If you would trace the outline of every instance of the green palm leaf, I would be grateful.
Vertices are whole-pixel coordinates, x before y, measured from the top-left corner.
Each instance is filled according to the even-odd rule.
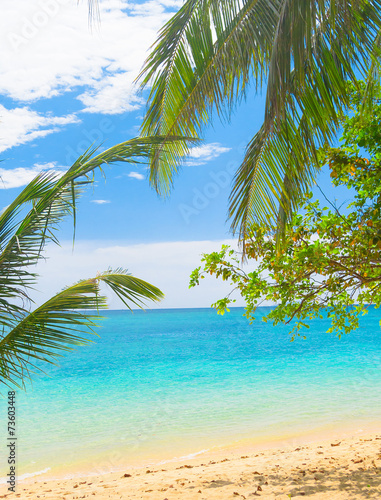
[[[129,303],[141,306],[145,299],[156,301],[163,299],[163,294],[159,289],[140,279],[132,276],[122,269],[99,274],[96,278],[85,280],[63,290],[32,312],[8,319],[9,331],[4,331],[0,338],[0,382],[6,385],[15,385],[19,387],[25,387],[25,379],[36,370],[41,370],[41,362],[53,363],[62,352],[69,351],[74,347],[88,343],[90,339],[84,334],[93,333],[100,317],[94,313],[89,314],[89,310],[103,309],[107,306],[105,297],[101,294],[99,284],[103,282],[110,286],[129,308]]]
[[[338,126],[340,116],[348,104],[346,96],[346,80],[356,81],[356,76],[369,74],[370,65],[378,56],[375,47],[381,27],[381,2],[377,0],[335,0],[188,0],[179,11],[163,28],[140,76],[142,86],[152,85],[142,131],[146,135],[160,134],[165,137],[175,135],[199,136],[215,111],[223,119],[228,118],[234,107],[246,94],[248,83],[252,81],[257,88],[267,85],[264,125],[251,142],[233,188],[229,214],[233,219],[233,230],[239,230],[245,236],[254,218],[274,227],[279,220],[279,209],[283,210],[286,215],[313,179],[318,166],[315,149],[331,139]],[[167,193],[184,155],[188,153],[187,145],[180,142],[166,148],[158,149],[151,161],[151,181],[159,192]]]
[[[0,297],[7,297],[7,301],[12,297],[16,298],[22,296],[27,297],[27,289],[36,283],[36,275],[30,269],[41,257],[43,249],[48,241],[58,242],[56,236],[59,223],[68,215],[75,215],[77,199],[85,187],[91,183],[93,179],[88,176],[103,165],[118,162],[136,163],[147,161],[155,154],[155,150],[161,145],[162,140],[159,136],[154,138],[133,139],[117,145],[95,156],[96,149],[89,150],[82,154],[69,170],[61,176],[47,172],[40,174],[27,186],[7,209],[0,215]]]
[[[93,180],[92,175],[94,170],[108,164],[119,162],[135,163],[148,161],[162,143],[162,137],[131,139],[96,155],[96,147],[87,151],[62,175],[47,172],[39,174],[0,215],[0,322],[2,329],[0,336],[0,375],[3,383],[22,385],[34,361],[39,360],[47,361],[57,351],[67,348],[72,344],[83,342],[82,332],[94,325],[94,317],[85,315],[81,310],[101,308],[105,305],[104,298],[99,293],[99,281],[107,284],[128,307],[132,305],[141,307],[145,300],[159,300],[163,295],[157,288],[119,269],[114,272],[109,271],[98,276],[93,280],[84,281],[60,293],[34,311],[30,312],[30,289],[35,286],[38,277],[33,267],[43,256],[43,251],[48,241],[58,243],[57,232],[60,222],[69,215],[75,216],[77,200],[81,193]]]
[[[164,297],[163,293],[160,290],[146,282],[129,274],[121,268],[114,271],[110,270],[97,276],[97,279],[104,283],[114,291],[114,292],[125,305],[131,310],[130,303],[141,308],[144,304],[145,299],[156,301]]]

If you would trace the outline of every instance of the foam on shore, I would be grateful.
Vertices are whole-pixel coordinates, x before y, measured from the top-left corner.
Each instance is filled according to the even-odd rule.
[[[264,451],[242,450],[238,453],[231,451],[207,452],[175,462],[137,468],[126,468],[122,471],[90,477],[54,480],[42,480],[41,476],[17,484],[17,493],[22,493],[22,498],[26,500],[38,498],[49,500],[55,500],[64,496],[79,498],[94,497],[100,500],[112,498],[151,500],[163,499],[172,500],[223,500],[237,497],[247,499],[252,496],[288,498],[310,496],[317,500],[345,500],[363,497],[377,499],[381,497],[381,485],[379,480],[381,469],[381,434],[364,434],[337,440],[326,440],[295,447],[262,449]]]

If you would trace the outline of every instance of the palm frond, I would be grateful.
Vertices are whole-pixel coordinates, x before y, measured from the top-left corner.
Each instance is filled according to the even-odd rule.
[[[371,54],[371,61],[369,66],[368,75],[366,81],[366,86],[365,91],[363,96],[362,111],[370,108],[372,104],[374,98],[379,87],[381,79],[381,30],[376,37],[372,53]]]
[[[105,298],[99,295],[99,286],[97,280],[87,280],[74,285],[60,292],[34,311],[30,313],[25,313],[22,318],[9,318],[10,331],[3,331],[3,335],[0,341],[0,368],[1,382],[7,385],[12,384],[19,387],[24,386],[26,377],[37,368],[36,363],[43,362],[52,363],[62,351],[69,351],[76,345],[84,344],[90,340],[83,337],[83,331],[92,330],[95,325],[92,316],[82,312],[89,309],[97,309],[105,307]]]
[[[156,301],[161,300],[164,296],[162,292],[156,287],[142,280],[131,275],[121,268],[114,271],[110,270],[97,276],[98,280],[104,283],[111,288],[123,303],[130,309],[131,309],[130,303],[140,308],[144,307],[144,301],[148,299],[149,300]]]
[[[281,208],[286,210],[293,205],[314,176],[317,166],[313,161],[317,147],[330,139],[338,126],[340,117],[348,104],[346,93],[346,80],[356,82],[356,76],[367,74],[381,24],[381,2],[377,0],[219,0],[188,0],[174,17],[164,27],[140,75],[142,86],[152,85],[142,129],[142,134],[181,135],[199,137],[215,111],[222,118],[229,118],[231,111],[245,94],[249,82],[253,81],[257,88],[267,83],[265,119],[263,127],[251,142],[237,177],[239,184],[234,187],[230,214],[233,218],[233,229],[239,227],[241,235],[246,233],[251,216],[276,223],[281,201],[293,196],[294,200]],[[188,151],[187,146],[180,142],[168,147],[165,153],[159,149],[151,161],[151,181],[159,192],[167,193],[181,159]],[[243,204],[249,199],[253,202],[249,207],[240,206],[238,195],[245,181],[244,174],[248,184],[243,190],[251,193],[250,197],[242,196]],[[286,162],[277,163],[277,157],[292,156],[291,173],[287,173]],[[257,188],[251,189],[253,177],[261,180]],[[286,145],[287,134],[291,134],[292,144]],[[298,143],[302,146],[302,153],[294,150]],[[303,133],[300,140],[294,135],[298,130]],[[278,146],[282,149],[277,153],[272,150]],[[285,187],[285,167],[288,181]],[[298,164],[301,159],[309,163]],[[309,155],[307,149],[313,146]]]
[[[12,298],[17,299],[21,298],[28,299],[28,289],[36,284],[36,274],[30,269],[42,256],[42,251],[48,241],[59,242],[56,237],[59,224],[66,216],[74,214],[76,201],[85,187],[93,182],[91,175],[95,169],[100,168],[104,165],[119,162],[130,163],[147,162],[154,155],[156,150],[162,143],[162,137],[150,137],[130,140],[112,147],[96,155],[97,148],[91,148],[81,155],[73,165],[61,176],[47,172],[39,174],[20,194],[15,200],[0,216],[0,297],[7,297],[7,305]],[[0,302],[0,314],[4,313],[5,318],[9,317]],[[18,306],[13,306],[13,314]],[[23,314],[22,306],[19,314]],[[172,141],[179,140],[172,137]]]
[[[20,194],[15,200],[4,212],[0,217],[0,296],[6,300],[0,307],[0,311],[5,314],[4,323],[8,317],[9,305],[13,301],[23,299],[26,303],[29,297],[28,290],[36,284],[36,274],[30,266],[35,265],[42,255],[42,251],[48,239],[57,242],[55,234],[59,223],[65,216],[71,213],[72,205],[72,194],[67,186],[57,190],[58,175],[48,173],[42,173],[37,176]],[[25,307],[14,305],[12,309],[13,316],[19,307],[21,316]],[[75,187],[75,197],[80,192]]]
[[[287,115],[282,122],[283,128],[275,133],[269,131],[263,126],[248,146],[244,159],[234,179],[234,186],[230,198],[230,215],[232,219],[232,227],[234,231],[240,231],[239,235],[241,240],[245,240],[253,222],[259,222],[263,227],[267,227],[270,231],[275,232],[281,228],[287,223],[289,214],[296,208],[299,196],[305,193],[314,178],[314,174],[319,167],[316,139],[302,116],[298,121],[297,127],[294,118],[287,120]],[[335,129],[331,128],[332,137]]]
[[[99,4],[99,0],[87,0],[88,6],[88,21],[91,28],[94,23],[100,23],[101,19],[100,20]],[[77,0],[78,2],[79,4],[79,0]]]
[[[83,281],[64,290],[33,311],[29,312],[31,300],[29,295],[30,289],[36,284],[37,274],[31,267],[38,262],[48,241],[58,242],[57,235],[58,225],[66,216],[75,214],[77,199],[85,187],[92,183],[94,170],[108,164],[119,162],[135,163],[147,161],[163,141],[160,137],[129,140],[96,155],[97,148],[90,148],[62,175],[46,172],[39,174],[0,215],[0,322],[2,329],[0,336],[0,382],[9,385],[24,386],[25,378],[35,369],[40,369],[40,362],[52,362],[61,352],[88,341],[84,334],[90,332],[95,325],[96,315],[85,313],[91,309],[103,309],[106,305],[106,299],[100,294],[99,281],[108,285],[127,306],[136,305],[141,307],[145,300],[160,300],[163,296],[161,291],[144,281],[134,277],[121,269],[104,273],[93,279]]]
[[[72,350],[76,346],[83,345],[91,341],[87,334],[93,333],[100,317],[96,314],[88,311],[103,309],[107,306],[105,297],[100,293],[99,282],[105,282],[119,296],[129,308],[129,303],[141,306],[144,299],[157,301],[163,299],[163,293],[157,288],[129,274],[123,269],[105,272],[92,279],[82,280],[76,284],[63,290],[32,312],[25,312],[22,316],[8,318],[9,329],[0,336],[0,380],[3,384],[11,386],[25,387],[25,380],[35,371],[41,370],[41,363],[53,363],[64,352]]]
[[[185,3],[178,13],[163,27],[158,40],[139,77],[143,87],[153,82],[148,103],[148,108],[142,127],[142,134],[147,135],[159,134],[165,137],[172,135],[198,137],[203,125],[209,122],[212,110],[216,108],[218,115],[227,117],[232,109],[236,100],[240,100],[253,70],[257,81],[265,77],[269,54],[268,48],[273,30],[271,26],[277,16],[276,9],[266,9],[267,0],[238,0],[220,1],[192,0]],[[173,181],[173,174],[177,172],[181,160],[189,151],[186,142],[180,142],[168,146],[166,139],[163,143],[163,150],[159,149],[151,162],[151,173],[150,180],[158,192],[166,194]],[[252,57],[252,51],[258,56],[259,65],[252,67],[248,64]],[[223,104],[226,100],[228,104],[227,115]],[[265,9],[268,17],[264,18],[260,15]],[[252,29],[256,24],[260,29]]]

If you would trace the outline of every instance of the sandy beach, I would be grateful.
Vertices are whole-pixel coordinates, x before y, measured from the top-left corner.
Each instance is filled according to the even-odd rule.
[[[128,469],[103,475],[60,480],[51,480],[31,478],[18,484],[16,493],[5,493],[4,488],[0,498],[6,498],[66,500],[87,498],[108,499],[193,500],[226,499],[241,498],[245,499],[257,497],[282,499],[308,497],[331,500],[352,499],[381,498],[381,434],[364,434],[340,439],[309,442],[296,447],[289,445],[282,448],[254,449],[238,450],[224,450],[214,453],[207,453],[191,459],[154,466]]]

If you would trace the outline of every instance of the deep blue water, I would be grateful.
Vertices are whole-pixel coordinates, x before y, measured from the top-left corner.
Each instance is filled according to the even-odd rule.
[[[57,467],[67,467],[81,460],[93,469],[103,470],[115,468],[120,464],[180,456],[245,440],[259,441],[342,427],[351,424],[363,427],[381,419],[381,372],[380,311],[372,309],[361,321],[360,329],[340,339],[324,332],[330,327],[326,320],[314,320],[305,340],[298,338],[291,344],[287,327],[274,327],[259,320],[268,308],[262,308],[257,321],[250,325],[242,315],[243,309],[236,308],[221,318],[211,309],[152,310],[147,312],[107,311],[94,344],[79,348],[62,358],[58,367],[45,367],[47,374],[35,376],[27,393],[17,391],[18,451],[19,473],[24,474]],[[0,418],[5,431],[5,405],[2,403]]]

